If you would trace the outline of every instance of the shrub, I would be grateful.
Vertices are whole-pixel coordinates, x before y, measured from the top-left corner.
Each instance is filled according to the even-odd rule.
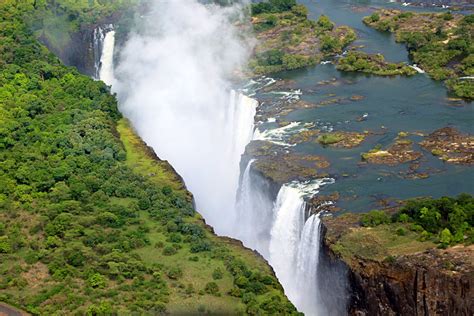
[[[216,282],[210,282],[206,284],[205,289],[204,289],[206,293],[211,295],[218,296],[219,294],[219,288]]]
[[[442,230],[440,234],[440,242],[442,247],[446,247],[450,245],[450,244],[453,239],[453,237],[449,229],[447,228],[446,228]]]
[[[399,236],[404,236],[406,235],[406,231],[405,229],[400,227],[400,229],[399,227],[396,231],[396,234]]]
[[[334,27],[334,25],[328,17],[324,15],[321,15],[317,21],[317,25],[324,30],[332,30]]]
[[[318,137],[318,142],[323,145],[327,145],[334,144],[339,142],[344,139],[343,135],[336,133],[326,133],[328,134],[324,134]]]
[[[190,249],[191,253],[196,253],[200,252],[209,251],[211,250],[211,243],[205,240],[200,240],[192,243]]]
[[[183,273],[182,269],[179,267],[171,267],[167,272],[167,276],[171,279],[176,280],[182,277]]]
[[[212,276],[214,280],[222,279],[223,277],[223,273],[221,269],[219,268],[217,268],[213,271]]]
[[[374,227],[383,224],[387,224],[391,222],[390,218],[387,214],[386,212],[378,210],[373,210],[368,213],[362,215],[362,225],[368,227]]]
[[[95,273],[91,275],[90,275],[87,281],[89,286],[90,286],[93,288],[104,288],[106,284],[107,279],[102,275],[99,273]]]
[[[176,248],[170,245],[166,245],[168,246],[164,247],[163,252],[162,250],[163,255],[168,256],[170,256],[176,254],[177,252]]]

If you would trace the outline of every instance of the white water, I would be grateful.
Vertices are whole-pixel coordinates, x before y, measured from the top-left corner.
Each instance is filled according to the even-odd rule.
[[[321,236],[320,233],[321,223],[320,218],[320,214],[310,216],[306,221],[301,236],[298,248],[296,263],[296,286],[298,290],[298,294],[295,298],[295,304],[308,315],[319,315],[323,309],[320,299],[318,285],[318,270],[320,243]]]
[[[229,80],[237,69],[246,64],[250,51],[248,44],[242,36],[242,30],[236,28],[235,23],[244,10],[238,5],[225,7],[205,5],[196,0],[177,0],[173,1],[154,1],[149,13],[141,20],[141,33],[132,35],[121,52],[120,64],[116,70],[116,81],[114,90],[118,93],[121,111],[129,118],[142,138],[153,148],[160,158],[167,159],[184,179],[189,190],[193,192],[198,210],[215,229],[218,234],[230,235],[236,218],[235,203],[240,171],[240,158],[253,135],[257,101],[231,89],[232,85]]]
[[[418,73],[423,74],[426,72],[415,64],[413,65],[409,65],[409,67],[410,67],[418,72]]]
[[[325,315],[325,310],[318,293],[317,278],[317,272],[319,256],[320,225],[319,214],[310,216],[306,221],[306,204],[304,200],[305,196],[317,194],[320,187],[326,184],[333,183],[334,179],[323,179],[302,184],[298,183],[290,183],[281,187],[273,210],[274,218],[270,234],[269,251],[269,261],[283,286],[287,295],[300,311],[308,315]]]
[[[273,219],[273,202],[268,191],[264,189],[265,182],[258,182],[258,179],[252,178],[251,169],[255,160],[251,159],[248,163],[242,176],[242,180],[239,190],[238,199],[236,207],[237,211],[237,218],[235,222],[234,232],[234,236],[242,241],[246,246],[256,250],[266,258],[269,258],[269,252],[270,230]]]
[[[319,217],[312,216],[306,221],[304,196],[317,193],[320,186],[331,181],[327,179],[303,184],[290,184],[282,186],[275,205],[251,178],[251,167],[254,161],[249,162],[242,177],[239,202],[234,201],[238,184],[240,158],[247,144],[252,140],[257,102],[241,93],[229,89],[230,85],[225,79],[238,64],[246,60],[245,50],[233,35],[235,30],[226,21],[226,12],[211,12],[196,1],[163,3],[158,18],[155,13],[149,16],[149,34],[133,36],[122,52],[122,62],[116,79],[113,62],[115,31],[105,34],[99,78],[111,86],[119,94],[121,109],[132,122],[143,139],[154,148],[160,157],[168,159],[184,178],[189,189],[195,196],[198,209],[219,234],[227,234],[241,238],[246,245],[258,250],[270,261],[288,296],[300,310],[310,315],[318,315],[320,310],[316,282],[319,253]],[[293,124],[288,127],[277,129],[260,137],[276,142],[282,141],[292,132],[306,127]],[[300,91],[283,94],[283,98],[298,98]],[[156,27],[155,21],[161,21]],[[269,79],[268,84],[275,82]]]
[[[293,135],[309,129],[309,128],[314,126],[310,123],[290,122],[289,124],[282,127],[271,129],[267,129],[262,132],[257,128],[254,130],[253,140],[264,140],[283,146],[294,146],[294,144],[289,144],[288,139]]]
[[[115,31],[111,30],[105,34],[103,41],[103,47],[100,62],[99,78],[103,81],[108,85],[113,85],[115,80],[114,71],[114,62],[113,62],[115,42]]]

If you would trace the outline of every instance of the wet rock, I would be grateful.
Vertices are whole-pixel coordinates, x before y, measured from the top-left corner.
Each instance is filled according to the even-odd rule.
[[[460,164],[472,164],[474,160],[474,136],[467,134],[463,134],[454,128],[446,127],[435,131],[428,136],[420,144],[423,148],[431,152],[432,154],[449,163]]]
[[[268,141],[252,141],[247,147],[245,155],[252,158],[256,159],[253,165],[254,170],[258,172],[263,176],[278,184],[283,184],[294,180],[303,181],[319,178],[326,177],[328,173],[323,170],[329,167],[330,163],[323,157],[315,155],[309,155],[293,152],[289,149],[275,144]]]
[[[304,130],[290,137],[289,142],[292,144],[297,144],[309,142],[313,142],[320,133],[320,130]]]
[[[324,195],[316,194],[307,202],[309,214],[316,214],[322,211],[327,212],[335,212],[340,210],[340,208],[336,206],[336,202],[339,200],[340,196],[338,192],[336,192],[328,195]]]
[[[366,138],[370,134],[367,131],[363,133],[338,131],[339,132],[327,133],[323,134],[318,137],[317,141],[322,145],[343,148],[353,148],[359,146]]]
[[[414,161],[422,157],[422,154],[413,150],[413,143],[411,140],[399,137],[395,142],[385,150],[380,147],[375,148],[366,153],[363,153],[362,156],[363,161],[374,164],[380,164],[395,165],[412,161]]]

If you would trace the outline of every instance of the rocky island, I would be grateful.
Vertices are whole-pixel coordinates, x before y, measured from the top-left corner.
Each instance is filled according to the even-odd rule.
[[[434,80],[445,80],[448,87],[455,96],[470,99],[474,99],[473,66],[472,37],[474,25],[474,15],[468,15],[454,14],[449,12],[443,13],[424,13],[404,12],[396,10],[380,10],[364,18],[364,23],[382,32],[388,31],[394,33],[397,41],[405,43],[414,62],[430,75]]]
[[[265,74],[310,66],[319,63],[322,59],[342,52],[344,48],[356,38],[355,31],[345,26],[336,27],[327,16],[322,16],[316,21],[308,20],[308,9],[302,5],[296,5],[296,1],[272,1],[252,5],[252,22],[258,43],[255,49],[255,56],[250,62],[250,69],[257,74]]]

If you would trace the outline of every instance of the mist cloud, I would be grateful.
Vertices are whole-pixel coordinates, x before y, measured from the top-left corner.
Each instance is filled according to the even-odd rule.
[[[132,35],[120,53],[120,64],[116,71],[117,80],[114,87],[118,94],[122,112],[130,119],[140,135],[157,153],[160,158],[168,160],[184,178],[189,189],[195,195],[198,209],[219,233],[228,234],[232,224],[235,193],[239,171],[238,166],[241,154],[235,155],[236,132],[250,127],[236,126],[230,105],[237,100],[230,92],[231,84],[229,80],[234,71],[247,63],[250,51],[248,39],[243,38],[235,22],[243,16],[245,6],[241,4],[225,7],[201,4],[196,0],[173,0],[169,1],[155,1],[149,13],[142,18],[140,31]],[[253,124],[253,117],[250,122],[243,122],[244,125]]]

